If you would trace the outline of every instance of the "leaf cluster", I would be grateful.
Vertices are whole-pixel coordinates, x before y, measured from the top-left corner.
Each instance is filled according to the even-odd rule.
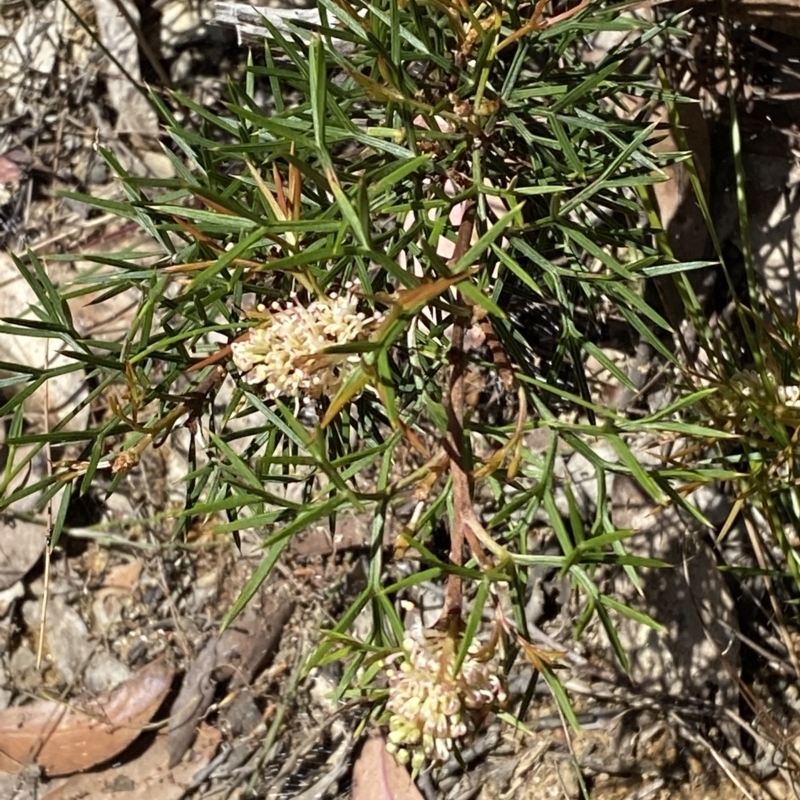
[[[475,632],[492,584],[509,584],[518,627],[527,641],[524,599],[532,569],[547,564],[568,575],[587,601],[578,632],[597,616],[625,664],[612,618],[618,613],[644,618],[598,589],[598,566],[619,565],[636,581],[636,568],[653,564],[627,554],[610,518],[605,476],[611,471],[632,474],[656,503],[678,500],[672,481],[719,477],[719,469],[642,468],[628,443],[631,433],[674,434],[691,432],[675,420],[702,392],[648,417],[630,421],[603,405],[584,370],[589,355],[632,390],[628,376],[597,345],[582,319],[614,315],[673,366],[676,358],[663,339],[670,325],[642,299],[645,279],[694,268],[664,260],[643,220],[643,196],[665,174],[649,146],[658,135],[645,111],[665,98],[636,60],[669,26],[646,23],[595,0],[552,12],[514,0],[488,4],[410,0],[319,0],[320,23],[270,24],[263,52],[251,56],[244,85],[230,84],[226,113],[213,112],[180,95],[154,99],[165,122],[166,150],[177,177],[157,180],[130,175],[104,150],[126,196],[117,202],[72,194],[96,209],[137,223],[151,237],[153,251],[96,256],[96,268],[57,290],[34,254],[17,262],[41,301],[35,319],[4,320],[0,333],[56,339],[92,387],[83,404],[106,404],[106,413],[85,432],[27,433],[23,427],[22,402],[53,372],[19,369],[4,383],[18,391],[0,410],[10,421],[10,447],[56,441],[78,450],[56,481],[78,495],[101,481],[111,493],[144,452],[185,424],[192,433],[184,508],[176,513],[172,535],[180,537],[197,517],[214,517],[219,535],[261,534],[264,557],[226,619],[228,623],[252,597],[297,534],[315,523],[335,524],[347,513],[370,512],[368,585],[337,623],[313,663],[352,654],[342,687],[366,664],[365,681],[378,669],[374,655],[396,646],[404,630],[395,599],[416,585],[458,574],[474,602],[466,630]],[[477,406],[465,422],[466,434],[480,433],[500,455],[484,465],[474,458],[466,467],[480,477],[499,506],[485,527],[511,558],[487,570],[474,560],[458,566],[432,546],[434,530],[452,517],[452,482],[435,457],[448,432],[447,378],[452,325],[465,319],[477,326],[487,319],[514,368],[530,417],[490,424]],[[387,315],[377,338],[339,349],[361,355],[358,370],[336,395],[311,408],[287,399],[267,402],[231,366],[229,345],[258,322],[257,307],[297,296],[302,303],[344,287],[357,280],[364,307]],[[131,289],[140,301],[122,341],[95,340],[77,334],[66,301],[100,291],[99,303]],[[582,453],[595,470],[598,496],[594,519],[585,519],[570,488],[555,478],[564,451]],[[417,510],[402,532],[403,545],[420,567],[407,577],[387,579],[386,543],[394,508],[413,497]],[[555,308],[557,338],[548,364],[535,356],[536,308]],[[558,557],[529,553],[528,531],[544,514],[562,550]],[[596,64],[585,58],[586,43],[600,30],[629,34]],[[369,642],[356,644],[348,635],[355,617],[370,608],[374,625]],[[531,329],[522,329],[507,312],[511,299],[522,297],[532,311]],[[502,380],[504,365],[485,352],[473,354],[476,369]],[[550,431],[543,454],[526,449],[524,435],[537,426]],[[56,491],[42,482],[6,495],[2,505],[42,489],[42,504]],[[608,441],[617,458],[605,461],[589,441]],[[556,398],[577,409],[572,421],[553,412]],[[574,381],[567,388],[554,377],[566,364]],[[564,490],[570,513],[564,519],[556,498]],[[178,122],[188,111],[195,126]]]

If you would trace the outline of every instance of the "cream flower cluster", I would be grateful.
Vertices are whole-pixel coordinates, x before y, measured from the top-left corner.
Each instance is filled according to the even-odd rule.
[[[442,762],[448,758],[455,742],[473,732],[492,707],[505,704],[506,692],[493,664],[476,657],[481,647],[477,642],[472,645],[458,674],[454,675],[456,647],[444,637],[422,640],[409,636],[404,642],[399,665],[395,666],[397,656],[390,657],[386,663],[389,687],[388,709],[391,713],[387,748],[402,763],[410,763],[415,774],[428,762]]]
[[[358,311],[354,284],[347,283],[343,294],[332,293],[305,306],[298,304],[295,293],[284,307],[274,301],[268,311],[262,306],[258,310],[267,314],[263,324],[249,330],[245,338],[231,345],[233,361],[250,385],[262,385],[268,399],[283,396],[303,398],[306,403],[323,396],[333,396],[348,377],[360,358],[359,354],[325,354],[326,348],[366,339],[383,319],[379,312],[370,316]]]
[[[792,385],[772,386],[772,393],[765,388],[759,375],[751,369],[735,374],[727,385],[720,387],[716,397],[717,412],[729,418],[728,428],[737,428],[744,431],[766,436],[765,430],[752,410],[753,406],[764,409],[786,421],[800,416],[800,386]]]

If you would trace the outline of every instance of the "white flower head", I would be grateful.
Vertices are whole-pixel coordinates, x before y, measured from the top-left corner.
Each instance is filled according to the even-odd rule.
[[[231,346],[233,360],[248,384],[262,386],[266,397],[273,399],[281,396],[300,397],[309,402],[324,396],[333,396],[360,361],[360,353],[332,354],[324,352],[330,347],[368,339],[384,317],[378,312],[370,316],[358,311],[358,300],[354,284],[348,283],[343,294],[332,293],[312,302],[307,306],[300,305],[293,293],[290,301],[283,306],[274,301],[263,324],[249,330],[245,337]]]
[[[728,381],[718,387],[714,403],[715,410],[720,416],[727,417],[725,427],[740,433],[750,433],[769,438],[769,433],[756,414],[755,410],[796,427],[798,423],[798,411],[800,411],[800,385],[777,385],[773,376],[769,374],[765,376],[767,384],[755,370],[746,370],[733,374]]]
[[[389,689],[387,708],[391,713],[387,748],[402,763],[410,763],[415,774],[428,762],[443,762],[448,758],[455,744],[473,732],[493,707],[505,703],[507,694],[492,662],[479,657],[481,646],[477,641],[472,644],[458,673],[454,673],[456,650],[454,642],[444,637],[426,639],[423,635],[409,635],[403,643],[402,652],[386,660]]]

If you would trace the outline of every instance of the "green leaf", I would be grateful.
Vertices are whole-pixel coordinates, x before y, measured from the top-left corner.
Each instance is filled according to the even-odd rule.
[[[521,219],[520,214],[525,202],[521,202],[507,212],[466,251],[453,267],[453,273],[458,274],[479,263],[482,255],[503,233],[516,219],[518,223]]]
[[[245,584],[231,607],[226,614],[220,627],[220,632],[224,631],[236,618],[252,599],[270,574],[289,541],[288,537],[277,541],[270,546],[255,571]]]

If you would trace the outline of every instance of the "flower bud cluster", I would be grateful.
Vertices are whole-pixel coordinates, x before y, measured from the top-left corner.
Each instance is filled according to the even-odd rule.
[[[800,386],[792,385],[764,386],[759,375],[751,369],[734,374],[728,384],[720,387],[713,401],[717,414],[729,418],[725,428],[763,436],[767,434],[753,409],[771,414],[781,421],[793,424],[800,422]]]
[[[480,643],[473,643],[458,673],[454,674],[456,651],[453,641],[444,637],[422,640],[409,636],[404,642],[398,665],[396,655],[386,662],[390,696],[386,706],[391,713],[387,748],[402,763],[410,763],[415,774],[428,762],[442,762],[448,758],[456,741],[474,732],[493,706],[505,704],[505,690],[493,664],[479,657]]]
[[[301,305],[294,294],[285,306],[274,301],[268,310],[262,306],[258,310],[266,314],[265,323],[249,330],[245,337],[231,346],[233,361],[249,385],[261,385],[267,398],[272,399],[282,396],[302,397],[306,403],[323,396],[333,396],[346,380],[361,357],[359,353],[339,354],[325,353],[326,348],[367,339],[384,317],[379,312],[370,316],[358,311],[358,300],[352,283],[348,283],[343,294],[332,293],[305,306]]]

